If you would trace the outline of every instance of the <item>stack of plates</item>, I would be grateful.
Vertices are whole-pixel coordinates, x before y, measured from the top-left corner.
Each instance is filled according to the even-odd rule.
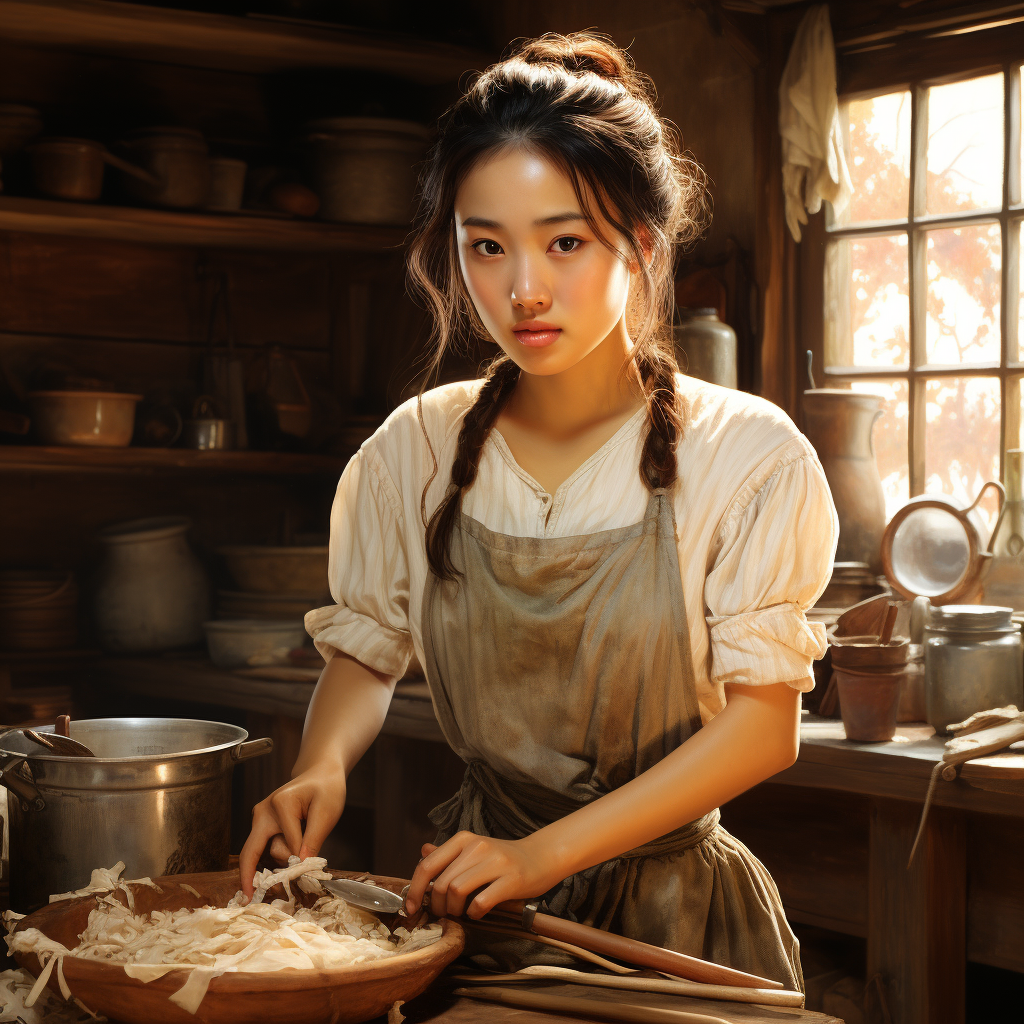
[[[45,570],[2,570],[0,574],[0,649],[13,650],[50,650],[74,647],[78,639],[77,620],[78,592],[73,573]]]

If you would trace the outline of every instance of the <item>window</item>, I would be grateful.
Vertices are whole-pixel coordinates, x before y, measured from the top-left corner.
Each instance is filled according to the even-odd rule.
[[[911,495],[934,491],[972,502],[986,479],[1001,479],[1002,451],[1021,445],[1020,418],[1024,306],[1019,256],[1024,219],[1021,197],[1021,68],[1017,66],[956,81],[914,83],[909,89],[844,100],[840,107],[854,192],[849,209],[825,225],[823,360],[827,386],[844,385],[885,395],[885,409],[873,432],[889,517]],[[993,527],[997,501],[990,490],[979,510]]]

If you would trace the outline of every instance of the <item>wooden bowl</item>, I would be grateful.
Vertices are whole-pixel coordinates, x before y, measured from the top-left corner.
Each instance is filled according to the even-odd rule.
[[[121,966],[87,959],[65,958],[63,972],[72,993],[92,1011],[124,1024],[241,1024],[254,1021],[265,1024],[357,1024],[387,1012],[396,1000],[408,1001],[423,992],[464,947],[464,932],[457,922],[444,919],[441,938],[430,946],[381,960],[324,970],[285,969],[259,973],[232,972],[213,979],[196,1013],[191,1015],[168,999],[186,982],[189,972],[176,970],[149,983],[128,978]],[[133,886],[137,913],[214,905],[225,906],[238,889],[238,871],[169,875],[156,879],[163,893],[143,886]],[[32,927],[73,949],[97,900],[94,895],[49,904],[20,921],[17,930]],[[399,893],[407,881],[389,877],[370,876],[366,879]],[[16,954],[17,963],[37,976],[41,969],[35,954]],[[204,896],[199,900],[180,885],[188,884]],[[55,970],[48,983],[59,994]],[[360,877],[354,873],[334,872],[337,877]]]

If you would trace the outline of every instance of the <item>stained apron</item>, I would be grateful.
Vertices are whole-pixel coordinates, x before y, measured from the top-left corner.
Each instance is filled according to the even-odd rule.
[[[528,538],[497,534],[462,512],[451,535],[451,561],[464,575],[449,583],[429,572],[423,598],[424,668],[439,724],[450,746],[468,765],[460,792],[430,813],[441,843],[461,830],[502,839],[519,839],[641,775],[701,728],[671,500],[665,488],[651,493],[642,522],[572,538]],[[788,989],[803,989],[798,942],[789,928],[773,878],[748,849],[720,826],[718,809],[664,836],[569,877],[544,896],[551,913],[782,982]],[[522,962],[550,962],[551,952],[531,943],[533,953],[518,955]]]

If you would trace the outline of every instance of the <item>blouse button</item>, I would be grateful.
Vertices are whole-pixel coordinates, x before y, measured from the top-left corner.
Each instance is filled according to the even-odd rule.
[[[541,499],[542,503],[547,504],[550,500],[550,496],[546,494],[544,495],[543,495]]]

